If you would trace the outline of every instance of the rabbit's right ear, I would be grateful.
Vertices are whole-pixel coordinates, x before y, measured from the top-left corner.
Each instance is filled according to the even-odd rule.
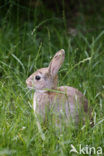
[[[55,77],[57,74],[64,60],[65,56],[65,52],[62,48],[61,50],[57,52],[51,61],[49,65],[49,72],[52,77]]]

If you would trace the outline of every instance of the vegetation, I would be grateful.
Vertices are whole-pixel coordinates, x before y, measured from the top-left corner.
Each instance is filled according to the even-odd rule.
[[[84,9],[84,5],[80,5],[79,9],[74,14],[74,16],[65,12],[64,6],[58,13],[51,10],[44,5],[32,8],[23,7],[21,4],[15,3],[11,0],[7,10],[6,5],[0,6],[0,16],[3,15],[0,21],[0,93],[0,155],[4,156],[9,155],[22,156],[33,156],[37,155],[42,156],[46,156],[71,155],[70,151],[71,149],[71,144],[75,146],[78,151],[80,143],[83,147],[87,145],[97,148],[101,146],[104,153],[104,25],[103,6],[100,6],[100,12],[97,4],[93,3],[91,14],[89,11],[90,4]],[[88,123],[84,128],[82,125],[77,129],[73,128],[70,126],[66,129],[63,128],[61,132],[54,129],[52,125],[47,127],[41,126],[43,132],[45,136],[45,140],[43,140],[38,128],[32,107],[33,91],[30,92],[27,88],[25,81],[29,75],[39,68],[47,66],[55,52],[62,48],[66,50],[66,56],[64,64],[59,73],[59,85],[69,85],[77,88],[85,94],[89,102],[89,106],[93,108],[94,127],[91,128]],[[16,8],[16,14],[13,12]],[[27,11],[26,15],[22,13],[25,12]]]

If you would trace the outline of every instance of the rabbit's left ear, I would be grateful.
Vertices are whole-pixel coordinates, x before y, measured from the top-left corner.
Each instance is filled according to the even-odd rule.
[[[61,50],[57,52],[51,61],[49,65],[49,72],[52,77],[55,77],[57,74],[64,60],[65,56],[65,52],[62,48]]]

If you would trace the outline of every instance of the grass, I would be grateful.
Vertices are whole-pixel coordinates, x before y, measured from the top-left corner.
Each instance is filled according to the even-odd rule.
[[[35,10],[34,20],[29,19],[30,15],[29,13],[27,20],[21,24],[20,17],[17,10],[16,20],[15,25],[12,21],[10,12],[11,12],[10,7],[7,15],[1,20],[0,33],[0,155],[4,156],[9,155],[22,156],[36,156],[34,155],[44,156],[71,155],[70,151],[71,149],[71,144],[75,146],[78,151],[80,143],[83,147],[87,145],[91,147],[97,147],[101,146],[104,153],[104,49],[103,42],[104,44],[103,15],[101,11],[100,16],[91,15],[93,16],[88,16],[82,12],[80,12],[82,18],[78,17],[75,17],[76,21],[71,26],[76,30],[77,34],[75,35],[68,33],[68,29],[66,26],[69,20],[62,17],[58,17],[50,11],[48,16],[46,11],[43,7],[43,10]],[[41,127],[45,135],[45,140],[43,140],[39,131],[37,127],[36,121],[32,107],[33,90],[30,94],[27,88],[25,82],[28,76],[32,73],[37,69],[41,67],[46,67],[49,63],[53,54],[61,48],[65,49],[66,53],[65,61],[59,73],[59,85],[69,85],[77,88],[84,93],[88,100],[91,107],[92,107],[95,126],[91,128],[88,124],[83,129],[81,125],[77,130],[69,125],[70,126],[66,129],[63,128],[61,132],[53,128],[53,124],[46,128],[45,126]],[[38,14],[42,12],[44,17],[42,21],[40,17],[38,20]],[[91,22],[93,18],[94,22]]]

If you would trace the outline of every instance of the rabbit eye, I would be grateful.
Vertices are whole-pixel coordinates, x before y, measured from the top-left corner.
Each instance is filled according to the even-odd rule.
[[[36,80],[40,80],[41,78],[41,77],[37,75],[35,78]]]

